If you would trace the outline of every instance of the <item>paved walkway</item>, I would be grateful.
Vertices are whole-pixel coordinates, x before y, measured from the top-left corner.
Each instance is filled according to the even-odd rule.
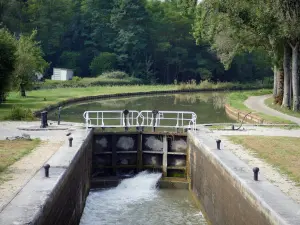
[[[294,117],[280,112],[276,110],[272,109],[265,105],[264,101],[266,100],[266,99],[271,97],[271,95],[266,95],[262,96],[252,96],[247,99],[244,103],[247,107],[253,110],[266,114],[273,116],[279,117],[284,119],[289,120],[299,125],[300,125],[300,118]]]

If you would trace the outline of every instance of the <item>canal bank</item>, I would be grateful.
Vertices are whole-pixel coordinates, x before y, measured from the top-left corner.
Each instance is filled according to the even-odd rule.
[[[295,204],[259,174],[259,181],[253,181],[253,171],[249,167],[225,149],[218,150],[214,139],[210,138],[203,130],[196,132],[189,132],[187,136],[186,163],[187,177],[190,182],[190,190],[198,199],[212,224],[288,224],[299,224],[300,219],[298,213],[299,205]],[[95,140],[99,143],[104,143],[99,136],[95,139],[94,130],[87,131],[78,129],[72,133],[73,140],[72,147],[69,147],[68,139],[58,152],[47,162],[50,166],[49,179],[44,176],[44,167],[39,171],[2,212],[0,216],[0,224],[78,224],[85,205],[86,198],[90,189],[93,162],[93,152]]]

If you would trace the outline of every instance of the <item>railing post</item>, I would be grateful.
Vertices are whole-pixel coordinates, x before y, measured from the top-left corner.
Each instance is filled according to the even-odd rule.
[[[158,110],[154,110],[152,111],[153,117],[153,123],[152,132],[155,132],[156,126],[157,116],[159,112]]]
[[[125,127],[125,131],[128,131],[128,116],[129,112],[126,108],[123,112],[124,116]]]

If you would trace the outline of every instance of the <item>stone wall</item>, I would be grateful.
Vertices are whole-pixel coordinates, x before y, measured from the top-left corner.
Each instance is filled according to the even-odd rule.
[[[199,132],[197,133],[189,132],[188,139],[189,152],[190,156],[189,161],[190,165],[188,175],[190,182],[190,189],[201,204],[210,222],[214,225],[258,225],[291,224],[299,224],[300,219],[299,212],[300,207],[283,194],[279,189],[271,184],[259,174],[259,181],[253,181],[253,170],[229,151],[225,149],[219,150],[216,149],[216,142],[206,132]]]

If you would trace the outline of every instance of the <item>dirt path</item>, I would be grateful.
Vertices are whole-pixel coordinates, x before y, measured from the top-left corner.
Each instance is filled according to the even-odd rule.
[[[272,95],[266,95],[262,96],[252,96],[247,99],[244,103],[247,107],[253,110],[266,114],[273,116],[279,117],[284,119],[289,120],[299,125],[300,125],[300,118],[294,117],[280,112],[276,110],[272,109],[265,105],[264,101],[268,98],[272,97],[270,96]]]

